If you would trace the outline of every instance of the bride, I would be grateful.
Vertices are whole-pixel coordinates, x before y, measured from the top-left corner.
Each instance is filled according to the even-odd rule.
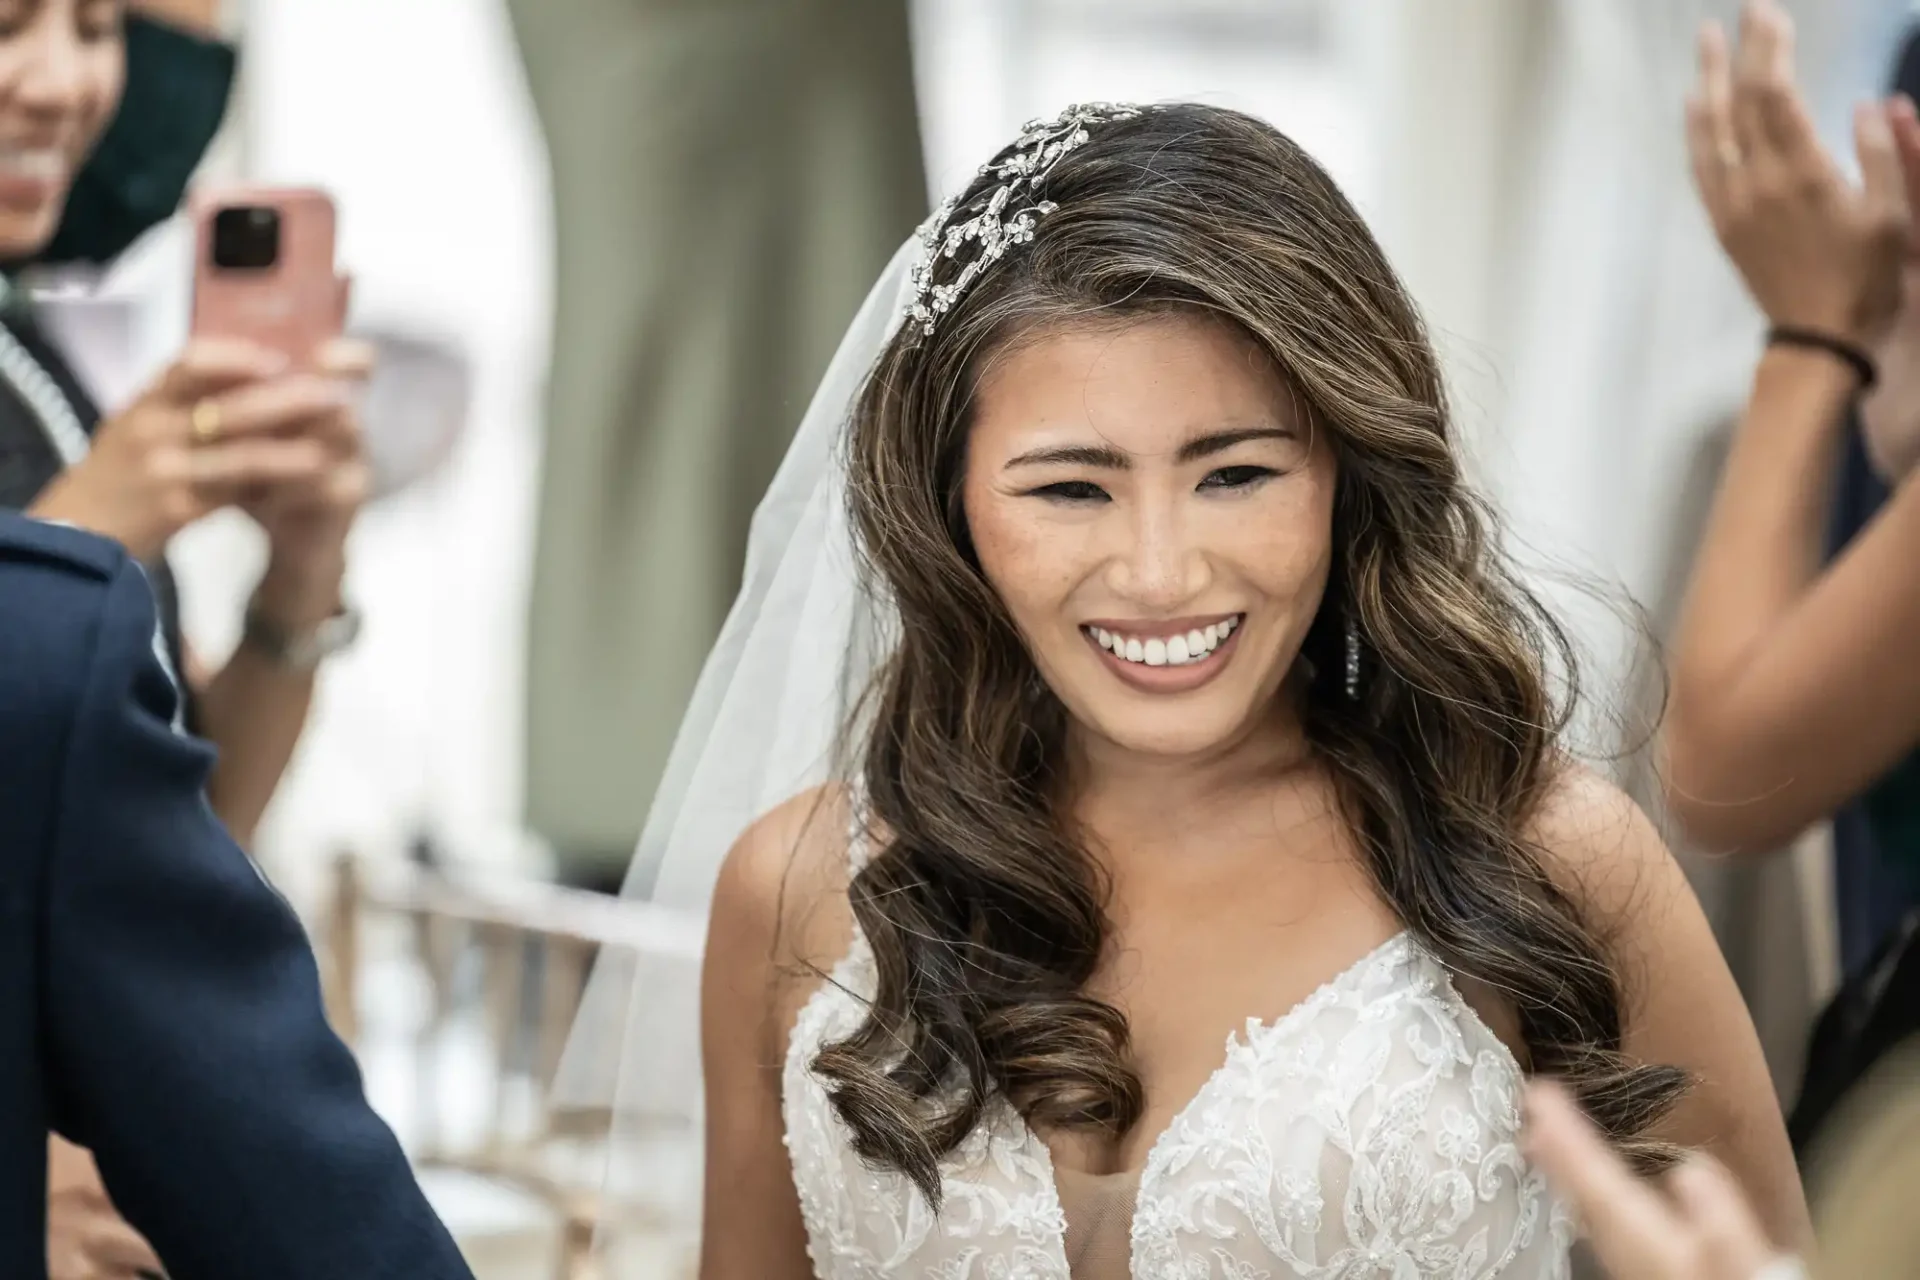
[[[1182,106],[1077,108],[1023,132],[900,254],[854,323],[756,521],[744,590],[704,676],[640,849],[635,880],[661,902],[710,910],[700,1011],[706,1147],[701,1274],[709,1280],[936,1276],[944,1280],[1565,1275],[1572,1224],[1516,1150],[1524,1075],[1559,1076],[1620,1150],[1653,1167],[1681,1146],[1710,1148],[1735,1172],[1782,1244],[1803,1244],[1806,1212],[1757,1037],[1694,899],[1651,825],[1622,795],[1563,756],[1548,675],[1565,656],[1559,632],[1500,565],[1481,509],[1464,485],[1435,357],[1414,308],[1367,229],[1321,168],[1276,130],[1231,110]],[[675,1044],[665,983],[635,980],[621,1111],[641,1114]]]

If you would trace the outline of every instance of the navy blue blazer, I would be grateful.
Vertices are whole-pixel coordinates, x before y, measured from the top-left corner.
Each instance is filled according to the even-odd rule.
[[[155,606],[144,574],[114,543],[0,512],[0,1278],[45,1277],[47,1131],[92,1149],[114,1204],[151,1242],[174,1280],[472,1280],[450,1237],[427,1204],[393,1135],[368,1106],[354,1060],[324,1020],[316,961],[296,916],[228,836],[204,797],[212,750],[174,728],[179,694],[156,651]]]

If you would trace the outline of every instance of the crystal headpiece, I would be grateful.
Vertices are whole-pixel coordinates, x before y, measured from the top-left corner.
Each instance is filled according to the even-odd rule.
[[[1029,122],[1015,141],[979,170],[979,176],[994,176],[1002,180],[976,215],[949,226],[961,198],[950,198],[937,209],[920,230],[921,257],[912,270],[913,297],[906,315],[927,336],[967,289],[1012,246],[1032,241],[1037,218],[1056,209],[1055,202],[1036,198],[1047,175],[1062,157],[1089,140],[1088,126],[1135,117],[1139,109],[1123,105],[1087,104],[1071,106],[1051,120]],[[957,259],[968,245],[977,243],[978,251],[948,282],[936,285],[932,280],[939,259]],[[1016,200],[1025,202],[1008,212]]]

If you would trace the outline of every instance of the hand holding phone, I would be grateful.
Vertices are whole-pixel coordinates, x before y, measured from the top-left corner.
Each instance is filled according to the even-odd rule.
[[[61,473],[32,503],[28,514],[69,523],[119,540],[139,559],[151,561],[180,529],[207,514],[263,490],[301,489],[324,483],[341,460],[359,456],[358,433],[350,388],[329,369],[291,373],[285,356],[257,345],[226,340],[198,339],[131,405],[100,422],[87,455]]]
[[[346,536],[369,485],[352,390],[365,386],[371,353],[342,339],[349,284],[335,266],[336,211],[332,199],[318,188],[234,186],[199,192],[193,203],[197,247],[192,330],[196,342],[239,340],[284,357],[294,375],[287,385],[317,379],[349,393],[347,406],[304,418],[276,447],[318,447],[314,467],[305,475],[263,480],[242,488],[233,501],[267,533],[270,563],[255,602],[272,606],[283,621],[305,624],[336,611]]]

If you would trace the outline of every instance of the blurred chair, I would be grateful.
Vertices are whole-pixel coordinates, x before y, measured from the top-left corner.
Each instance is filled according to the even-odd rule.
[[[688,1181],[677,1170],[648,1184],[649,1195],[608,1191],[610,1109],[564,1108],[552,1103],[553,1084],[591,966],[602,952],[672,957],[698,963],[701,923],[657,908],[531,881],[461,875],[411,864],[373,863],[347,855],[337,860],[324,949],[328,1007],[336,1029],[361,1059],[371,1097],[395,1128],[481,1279],[599,1280],[609,1274],[671,1278],[692,1274],[687,1204],[672,1200]],[[596,1259],[611,1253],[622,1258],[618,1269],[604,1269]]]

